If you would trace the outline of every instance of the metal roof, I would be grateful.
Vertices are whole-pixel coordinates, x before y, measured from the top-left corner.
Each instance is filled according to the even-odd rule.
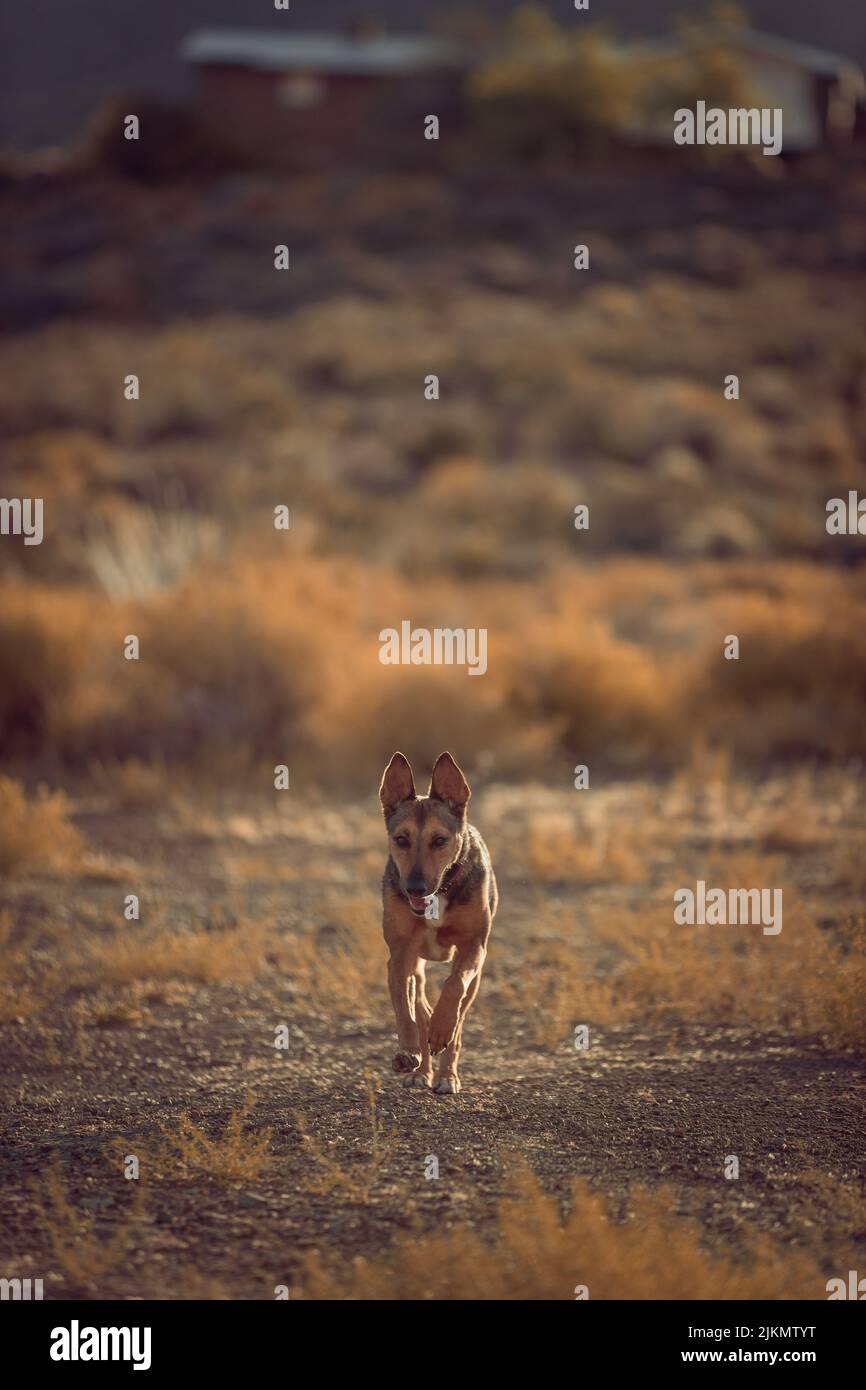
[[[823,76],[837,76],[845,72],[859,72],[857,62],[826,50],[757,31],[746,27],[718,24],[708,24],[695,29],[695,39],[699,45],[703,42],[720,43],[781,60]],[[692,39],[689,32],[682,36],[648,40],[631,45],[633,50],[648,50],[662,54],[678,52],[688,47]]]
[[[181,58],[190,63],[249,67],[269,71],[309,70],[317,72],[385,76],[446,67],[461,67],[468,63],[466,51],[454,43],[428,36],[378,34],[370,37],[333,33],[287,33],[264,30],[210,29],[195,31],[184,39],[179,50]]]

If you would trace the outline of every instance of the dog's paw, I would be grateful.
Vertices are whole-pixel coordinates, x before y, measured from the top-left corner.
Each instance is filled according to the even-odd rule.
[[[461,1083],[458,1076],[452,1075],[453,1076],[442,1077],[437,1080],[433,1088],[434,1092],[439,1095],[455,1095],[459,1093],[461,1089]]]
[[[436,1055],[445,1050],[452,1041],[456,1030],[457,1020],[445,1017],[437,1018],[435,1012],[430,1021],[428,1032],[428,1042],[430,1053]]]
[[[417,1052],[399,1052],[394,1056],[393,1063],[393,1068],[396,1073],[412,1073],[418,1070],[422,1061],[421,1053]]]
[[[404,1087],[425,1088],[430,1089],[433,1084],[433,1080],[432,1073],[418,1071],[404,1077],[402,1083]]]

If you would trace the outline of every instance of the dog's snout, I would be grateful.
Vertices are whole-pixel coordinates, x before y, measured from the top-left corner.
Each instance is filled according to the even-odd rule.
[[[411,893],[422,895],[426,894],[427,889],[424,878],[416,872],[410,875],[406,881],[406,890]]]

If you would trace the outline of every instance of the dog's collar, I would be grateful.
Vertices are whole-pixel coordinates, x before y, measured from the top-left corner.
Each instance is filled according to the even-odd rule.
[[[461,847],[458,857],[447,870],[437,891],[441,893],[447,898],[451,892],[460,885],[465,877],[468,866],[468,857],[470,846],[468,834],[464,830]]]
[[[460,884],[465,876],[465,872],[467,865],[467,860],[463,858],[455,861],[446,872],[437,891],[448,897],[450,892]]]

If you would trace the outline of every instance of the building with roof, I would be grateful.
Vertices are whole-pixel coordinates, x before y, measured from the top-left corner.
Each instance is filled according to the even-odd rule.
[[[423,138],[425,116],[434,113],[449,136],[468,128],[469,116],[464,95],[466,77],[479,52],[429,34],[391,34],[361,25],[348,31],[320,32],[216,29],[193,32],[181,44],[180,57],[197,72],[197,110],[206,125],[241,155],[263,165],[293,169],[320,169],[342,165],[430,167],[441,147]],[[748,101],[735,104],[783,110],[783,153],[814,150],[866,134],[866,85],[859,66],[838,54],[743,27],[706,22],[690,24],[676,34],[622,45],[618,50],[624,64],[634,63],[635,89],[649,95],[644,111],[621,132],[633,142],[661,147],[673,145],[672,111],[667,97],[673,76],[699,86],[713,66],[700,63],[709,51],[730,54]],[[695,91],[713,105],[716,93]]]
[[[661,72],[667,63],[712,49],[732,55],[757,105],[782,109],[784,120],[784,151],[798,153],[851,140],[862,128],[866,87],[862,70],[854,62],[829,51],[739,26],[716,24],[691,25],[680,34],[631,44],[627,51],[640,63],[658,63]],[[671,140],[671,122],[660,120],[654,133],[667,144]]]
[[[426,156],[423,125],[425,115],[436,114],[442,122],[461,117],[460,91],[472,58],[455,43],[431,36],[392,34],[360,28],[342,33],[306,33],[257,30],[205,30],[192,33],[181,44],[180,57],[197,71],[197,109],[208,127],[243,154],[263,164],[294,168],[317,168],[361,161],[420,160]]]

